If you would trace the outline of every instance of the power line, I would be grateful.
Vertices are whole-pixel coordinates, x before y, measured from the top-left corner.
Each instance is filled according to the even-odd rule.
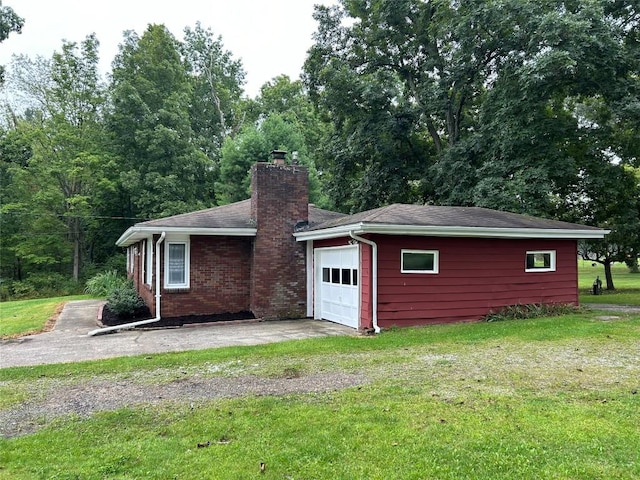
[[[7,212],[0,212],[0,215],[28,216],[45,217],[68,218],[93,219],[102,219],[123,220],[127,220],[144,221],[151,220],[148,218],[129,217],[119,216],[111,216],[89,215],[80,215],[62,214],[46,213],[24,212],[14,212],[11,211]]]

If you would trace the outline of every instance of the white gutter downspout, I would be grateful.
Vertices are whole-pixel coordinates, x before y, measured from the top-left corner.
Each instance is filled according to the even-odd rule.
[[[161,305],[160,300],[161,295],[160,290],[161,285],[160,270],[160,247],[166,236],[166,232],[163,231],[160,237],[156,243],[155,254],[156,255],[155,262],[156,271],[155,300],[155,308],[156,314],[154,318],[145,320],[142,320],[125,324],[111,326],[93,330],[88,333],[88,336],[93,336],[119,330],[131,328],[142,325],[158,322],[161,318],[161,313],[160,309]]]
[[[349,232],[350,237],[357,241],[364,243],[372,247],[372,321],[373,329],[376,334],[380,333],[381,329],[378,325],[377,312],[377,244],[370,240],[355,235],[353,231]]]

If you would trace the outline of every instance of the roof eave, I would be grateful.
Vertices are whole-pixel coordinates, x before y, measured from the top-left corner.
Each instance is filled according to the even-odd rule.
[[[294,234],[297,241],[329,239],[347,236],[351,231],[355,234],[368,234],[403,235],[449,237],[501,238],[527,239],[525,238],[558,239],[602,239],[610,230],[574,229],[519,228],[466,227],[454,226],[432,226],[410,225],[375,224],[359,223],[318,230],[299,232]]]
[[[168,235],[213,236],[233,236],[250,237],[256,235],[256,228],[205,228],[183,227],[139,226],[132,226],[123,233],[120,238],[116,241],[116,245],[120,247],[126,247],[155,234],[160,234],[165,231]]]

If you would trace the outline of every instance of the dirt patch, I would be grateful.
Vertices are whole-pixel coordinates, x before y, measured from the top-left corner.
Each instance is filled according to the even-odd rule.
[[[40,332],[35,333],[41,333],[48,332],[53,330],[60,315],[64,308],[65,303],[60,303],[56,308],[54,312],[51,317],[47,320],[43,328]]]
[[[120,408],[174,401],[183,402],[192,402],[255,395],[261,396],[327,392],[360,385],[368,381],[364,376],[345,373],[324,373],[282,378],[266,378],[250,375],[233,378],[220,377],[206,378],[186,376],[161,385],[152,385],[131,379],[111,380],[90,380],[81,384],[59,380],[36,382],[32,386],[31,399],[14,408],[0,411],[0,435],[6,438],[30,434],[47,425],[59,417],[73,415],[85,418],[97,412],[115,410]]]

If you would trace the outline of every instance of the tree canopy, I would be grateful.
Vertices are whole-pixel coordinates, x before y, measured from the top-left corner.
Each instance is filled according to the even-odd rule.
[[[135,222],[236,201],[249,197],[249,166],[278,148],[310,169],[310,200],[319,206],[350,213],[395,202],[482,206],[599,226],[612,231],[604,241],[581,244],[583,256],[606,266],[623,261],[635,266],[640,246],[640,39],[639,32],[640,4],[615,0],[466,0],[341,0],[332,7],[316,6],[317,29],[300,80],[281,75],[264,84],[255,99],[244,95],[244,66],[212,31],[199,24],[185,28],[180,41],[163,25],[148,25],[144,32],[125,31],[106,83],[98,70],[99,42],[93,33],[80,43],[64,42],[51,58],[17,56],[7,68],[0,131],[0,216],[1,224],[0,276],[25,290],[25,283],[41,275],[61,275],[79,279],[104,265],[121,265],[122,256],[113,244],[121,233]],[[0,41],[22,28],[23,20],[0,3]]]
[[[22,28],[24,24],[24,19],[18,16],[12,8],[7,6],[3,6],[0,0],[0,43],[7,39],[11,32],[21,33]],[[2,84],[4,80],[4,66],[0,66],[0,84]]]

